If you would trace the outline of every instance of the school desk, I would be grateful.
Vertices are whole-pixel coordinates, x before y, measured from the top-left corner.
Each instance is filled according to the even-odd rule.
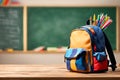
[[[115,79],[116,80],[120,80],[120,67],[118,68],[117,69],[114,73],[113,71],[112,73],[111,68],[108,72],[104,73],[91,73],[87,74],[81,73],[70,72],[67,70],[65,65],[11,65],[13,64],[9,65],[5,64],[7,65],[0,65],[0,80],[100,80],[102,79],[109,80],[107,79],[111,80]]]

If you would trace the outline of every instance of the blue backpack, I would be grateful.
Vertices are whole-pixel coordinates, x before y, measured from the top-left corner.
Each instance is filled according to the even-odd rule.
[[[109,65],[112,69],[112,71],[115,71],[116,66],[116,62],[111,46],[109,41],[107,37],[103,31],[102,31],[100,27],[89,25],[85,25],[87,26],[83,26],[80,28],[76,29],[71,32],[70,39],[70,44],[68,49],[67,50],[65,55],[64,56],[66,64],[68,70],[72,71],[81,72],[104,72],[108,71],[108,69]],[[109,55],[109,58],[111,62],[110,66],[109,63],[108,57]],[[106,51],[107,49],[107,53]],[[108,53],[108,56],[107,54]]]

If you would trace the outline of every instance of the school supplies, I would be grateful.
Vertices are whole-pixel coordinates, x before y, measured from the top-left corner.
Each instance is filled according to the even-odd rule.
[[[70,42],[69,49],[67,49],[65,56],[64,56],[67,68],[69,71],[84,72],[104,72],[108,71],[108,69],[109,65],[112,69],[112,71],[115,71],[116,67],[116,62],[111,46],[109,41],[107,37],[100,27],[96,26],[88,25],[84,26],[81,26],[83,27],[76,29],[71,32],[70,38]],[[105,47],[107,49],[107,53],[105,49]],[[109,63],[109,62],[111,62],[110,66]],[[107,54],[108,51],[108,56]],[[108,57],[109,54],[109,59]]]
[[[112,22],[112,20],[110,19],[106,21],[102,27],[101,25],[102,29],[106,29]]]
[[[91,15],[90,17],[87,21],[86,24],[88,25],[92,25],[93,22],[92,17]]]
[[[96,25],[96,15],[94,13],[93,19],[93,23],[91,24]]]
[[[90,22],[93,22],[88,25],[91,25],[92,23],[92,25],[100,27],[103,31],[104,30],[108,27],[109,27],[109,26],[113,21],[112,20],[107,14],[105,15],[102,13],[98,15],[96,19],[96,15],[94,13],[93,18],[94,19],[91,19],[92,17],[90,17],[90,21],[91,20],[93,20]]]

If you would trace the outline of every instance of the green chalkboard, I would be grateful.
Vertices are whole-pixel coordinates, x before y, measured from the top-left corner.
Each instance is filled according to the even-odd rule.
[[[22,50],[23,48],[23,29],[22,31],[23,27],[23,8],[21,7],[0,7],[0,49],[3,49],[12,48],[16,50]]]
[[[52,47],[67,46],[69,45],[69,40],[70,32],[74,29],[79,27],[82,26],[86,25],[86,22],[91,15],[95,14],[97,15],[101,13],[108,14],[111,18],[113,21],[113,22],[106,31],[105,31],[108,36],[109,39],[112,44],[113,49],[116,49],[116,7],[28,7],[28,49],[31,50],[32,50],[40,46]]]

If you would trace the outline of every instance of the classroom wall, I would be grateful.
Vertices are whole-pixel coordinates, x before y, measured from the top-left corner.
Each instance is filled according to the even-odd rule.
[[[61,6],[65,6],[70,5],[79,6],[77,5],[82,6],[104,6],[102,5],[109,6],[120,6],[120,0],[18,0],[22,3],[20,4],[27,5],[42,5],[40,6],[44,5],[48,5],[51,6],[49,5],[54,6],[54,5]]]
[[[59,53],[61,54],[56,53],[52,54],[51,53],[47,54],[48,53],[42,54],[33,53],[29,54],[31,53],[21,54],[22,53],[14,54],[6,53],[4,54],[0,54],[0,64],[39,64],[44,65],[48,65],[52,64],[50,65],[57,64],[55,65],[60,64],[65,64],[64,61],[64,54],[63,54]]]
[[[61,54],[56,53],[52,54],[50,53],[40,54],[36,53],[28,54],[30,53],[22,54],[14,54],[10,53],[12,54],[9,53],[5,54],[7,53],[3,54],[0,54],[0,64],[33,64],[48,65],[54,65],[65,64],[64,59],[64,54],[60,53]],[[120,53],[116,53],[115,56],[117,63],[118,64],[120,64],[120,57],[119,59]]]

